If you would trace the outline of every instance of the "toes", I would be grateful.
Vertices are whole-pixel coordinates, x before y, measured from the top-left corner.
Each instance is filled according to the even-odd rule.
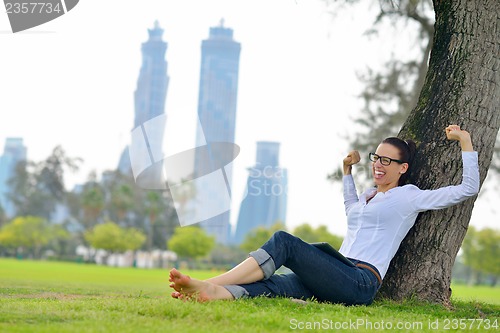
[[[178,292],[173,292],[171,295],[172,297],[180,300],[185,301],[189,300],[189,297],[185,295]]]

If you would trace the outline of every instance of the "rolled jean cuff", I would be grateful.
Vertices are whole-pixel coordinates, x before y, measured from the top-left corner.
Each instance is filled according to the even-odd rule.
[[[270,277],[275,273],[276,269],[274,261],[267,251],[261,248],[258,249],[258,250],[250,252],[249,255],[255,259],[262,270],[264,274],[264,280],[268,279]]]
[[[248,291],[244,288],[238,285],[224,285],[223,287],[229,291],[235,299],[241,298],[244,297],[248,297],[249,295]]]

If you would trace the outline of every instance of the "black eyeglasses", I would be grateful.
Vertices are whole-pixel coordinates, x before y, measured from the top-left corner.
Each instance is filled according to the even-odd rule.
[[[405,162],[400,160],[394,159],[384,156],[380,156],[374,153],[369,153],[369,159],[373,162],[377,162],[375,161],[380,160],[381,164],[385,166],[389,166],[391,163],[393,161],[402,164],[407,162]]]

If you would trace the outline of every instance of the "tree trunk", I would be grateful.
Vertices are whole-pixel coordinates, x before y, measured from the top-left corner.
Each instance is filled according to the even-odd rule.
[[[459,145],[446,140],[444,128],[450,124],[457,124],[470,132],[475,150],[479,152],[480,179],[482,184],[489,168],[500,123],[499,99],[500,93],[500,29],[499,25],[500,9],[498,0],[433,0],[436,18],[434,40],[427,76],[417,105],[404,124],[399,136],[417,141],[418,151],[411,175],[412,182],[422,189],[433,189],[461,182],[461,155]],[[423,212],[402,243],[398,252],[392,261],[380,292],[382,296],[398,300],[410,297],[448,305],[450,297],[451,270],[456,256],[467,230],[475,198],[472,198],[460,204],[444,210]]]

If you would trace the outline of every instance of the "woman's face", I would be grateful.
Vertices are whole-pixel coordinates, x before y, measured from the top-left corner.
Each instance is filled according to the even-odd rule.
[[[408,170],[408,163],[399,163],[394,160],[400,160],[401,158],[398,148],[388,143],[381,143],[378,147],[375,153],[380,157],[376,162],[372,162],[372,172],[374,181],[379,191],[385,192],[390,189],[398,186],[399,178]],[[389,165],[382,165],[382,157],[387,157],[393,160],[391,161]]]

